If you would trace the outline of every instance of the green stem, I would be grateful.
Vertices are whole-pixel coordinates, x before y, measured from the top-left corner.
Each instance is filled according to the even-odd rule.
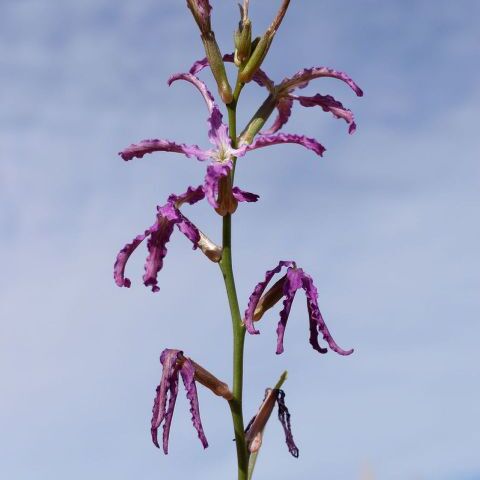
[[[223,251],[220,266],[224,280],[231,313],[233,336],[233,399],[229,402],[234,428],[237,453],[238,475],[238,480],[246,480],[248,472],[248,453],[245,438],[242,402],[243,380],[243,358],[244,352],[245,330],[241,317],[236,290],[232,264],[231,233],[232,229],[231,214],[223,216]],[[237,82],[234,93],[234,100],[227,105],[229,121],[229,132],[233,147],[236,147],[236,107],[239,95],[243,87],[241,83]],[[236,158],[232,161],[235,167]],[[233,170],[231,180],[233,185]]]

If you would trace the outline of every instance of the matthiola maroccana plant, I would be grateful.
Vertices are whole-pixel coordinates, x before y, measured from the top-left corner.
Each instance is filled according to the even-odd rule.
[[[263,318],[266,312],[282,301],[277,329],[277,355],[284,351],[284,336],[294,298],[298,290],[304,290],[307,307],[310,345],[318,352],[324,354],[330,350],[342,356],[349,356],[354,351],[341,348],[333,338],[321,314],[318,303],[318,292],[311,276],[291,260],[279,262],[254,288],[242,318],[235,286],[231,245],[232,217],[240,203],[253,203],[259,201],[259,195],[245,191],[234,184],[234,170],[241,165],[241,158],[253,150],[277,144],[296,143],[322,157],[326,148],[317,140],[298,133],[286,133],[280,130],[288,123],[295,102],[305,107],[318,107],[347,123],[349,133],[354,133],[356,126],[352,112],[330,95],[318,93],[312,96],[298,95],[298,90],[304,88],[313,80],[326,77],[338,79],[347,84],[358,97],[364,93],[348,75],[325,66],[304,69],[276,84],[261,67],[286,14],[291,0],[283,0],[267,31],[255,39],[253,35],[253,24],[249,16],[249,0],[240,5],[240,21],[234,32],[233,53],[221,54],[212,26],[212,6],[209,0],[185,0],[199,29],[206,57],[196,61],[187,72],[174,74],[168,80],[168,86],[180,80],[190,83],[202,96],[207,108],[207,135],[211,146],[206,148],[159,138],[142,140],[123,149],[119,154],[125,162],[159,152],[178,153],[206,164],[205,175],[197,187],[188,187],[183,194],[171,194],[164,203],[157,206],[153,224],[123,247],[118,254],[114,266],[114,280],[119,287],[131,287],[131,280],[125,276],[126,265],[134,251],[146,240],[147,255],[142,282],[154,292],[159,292],[158,277],[167,253],[167,246],[176,228],[189,239],[193,247],[203,252],[208,260],[219,265],[223,277],[231,315],[234,348],[232,388],[177,349],[164,349],[161,354],[162,376],[156,392],[151,423],[152,442],[160,449],[159,428],[163,425],[162,444],[164,454],[168,453],[169,436],[181,377],[189,401],[191,420],[203,447],[208,445],[201,418],[197,387],[198,383],[227,402],[231,412],[237,457],[237,480],[249,480],[253,477],[256,459],[262,445],[266,426],[276,405],[289,452],[296,458],[300,453],[293,439],[290,413],[285,404],[285,393],[282,388],[286,378],[285,371],[274,386],[267,389],[259,410],[245,427],[244,420],[243,387],[244,341],[246,333],[256,335],[260,333],[255,324]],[[222,219],[222,244],[215,243],[184,214],[183,207],[193,206],[205,200]],[[237,109],[242,89],[251,82],[267,90],[267,97],[241,131],[237,134]],[[228,124],[224,122],[221,108],[199,74],[206,68],[210,68],[216,83],[220,98],[228,114]],[[231,84],[225,67],[227,63],[236,68],[236,82]],[[276,109],[277,114],[270,127],[262,130]],[[272,280],[283,270],[285,274],[269,287]],[[326,345],[321,347],[319,341],[320,334]]]

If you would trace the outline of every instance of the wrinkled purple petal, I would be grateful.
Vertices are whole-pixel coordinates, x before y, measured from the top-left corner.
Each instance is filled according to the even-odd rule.
[[[324,321],[318,306],[318,293],[312,279],[308,274],[304,274],[302,280],[302,287],[305,291],[307,299],[310,318],[316,323],[318,331],[322,333],[324,339],[332,350],[341,355],[350,355],[354,350],[352,349],[348,350],[344,350],[337,345],[330,333]],[[318,340],[312,341],[312,334],[311,336],[311,345],[317,350],[316,345],[318,345]]]
[[[178,374],[177,361],[180,357],[182,352],[178,350],[173,350],[165,349],[160,356],[160,360],[163,366],[161,381],[156,390],[156,394],[152,411],[151,430],[153,443],[159,448],[158,439],[158,428],[165,419],[163,433],[163,449],[166,455],[168,452],[168,441],[170,426],[176,399],[178,392]],[[167,399],[169,400],[168,409],[166,410]]]
[[[172,141],[156,139],[146,139],[148,140],[143,140],[137,144],[132,144],[119,153],[123,160],[128,161],[134,158],[141,158],[146,154],[161,151],[177,153],[181,153],[190,158],[195,156],[200,162],[210,158],[210,152],[206,151],[195,145],[178,144]]]
[[[284,350],[283,343],[284,335],[288,319],[293,301],[297,290],[302,287],[302,282],[303,270],[295,268],[288,268],[285,282],[283,288],[285,298],[283,302],[283,308],[280,313],[280,320],[277,327],[277,345],[276,354],[281,354]]]
[[[274,88],[274,83],[269,77],[262,69],[258,69],[254,75],[253,80],[259,85],[266,88],[272,92]],[[188,73],[195,75],[201,71],[209,65],[207,57],[202,59],[195,62],[190,69]],[[234,62],[234,54],[225,54],[222,61],[232,63]]]
[[[293,104],[293,100],[289,97],[282,97],[277,105],[278,114],[274,122],[271,127],[267,130],[260,133],[263,135],[267,135],[276,133],[279,130],[287,123],[291,115],[292,108]]]
[[[232,190],[233,197],[239,202],[254,202],[258,201],[259,197],[259,195],[241,190],[239,187],[233,187]]]
[[[117,256],[114,266],[114,279],[116,284],[121,287],[125,287],[130,288],[131,284],[130,279],[125,277],[125,268],[130,256],[143,241],[150,235],[152,230],[156,224],[155,224],[144,232],[144,234],[137,236],[132,242],[125,245],[122,249]]]
[[[148,254],[145,265],[145,272],[143,276],[144,285],[152,287],[152,292],[159,292],[157,275],[163,266],[163,261],[167,253],[166,243],[167,245],[173,232],[175,221],[175,208],[168,204],[159,208],[158,218],[154,228],[152,230],[147,244]]]
[[[344,107],[341,102],[337,101],[333,96],[317,94],[314,96],[309,97],[303,96],[291,96],[296,100],[304,107],[309,107],[320,106],[323,110],[323,111],[332,113],[336,118],[345,120],[349,126],[349,132],[350,134],[354,133],[356,129],[356,125],[354,121],[354,116],[352,112]]]
[[[190,402],[190,411],[192,415],[192,422],[195,429],[197,430],[198,436],[201,441],[204,448],[208,448],[208,442],[204,433],[199,411],[198,396],[194,377],[195,373],[195,369],[191,361],[186,358],[182,366],[180,371],[185,388],[187,393],[186,394]]]
[[[244,315],[244,320],[247,331],[251,334],[259,334],[260,332],[256,330],[253,323],[253,319],[254,313],[259,301],[267,286],[275,274],[280,272],[282,268],[286,267],[290,267],[294,265],[294,262],[290,261],[280,261],[278,265],[273,269],[266,272],[264,280],[256,285],[252,294],[250,295],[248,305]]]
[[[179,209],[183,204],[187,203],[192,205],[205,198],[204,187],[201,185],[197,187],[188,187],[187,191],[180,195],[171,194],[168,198],[168,202],[175,205]]]
[[[226,162],[220,163],[216,162],[211,164],[207,167],[207,170],[205,178],[204,189],[208,202],[215,208],[218,208],[218,201],[217,201],[219,190],[219,183],[222,178],[228,176],[232,169],[232,164],[231,160]]]
[[[144,284],[151,287],[153,292],[159,292],[157,276],[163,266],[163,262],[167,252],[166,246],[170,239],[175,225],[193,244],[193,249],[197,248],[200,238],[200,233],[197,227],[186,217],[182,214],[178,207],[185,203],[193,204],[205,198],[203,185],[195,188],[189,187],[187,191],[180,195],[170,195],[166,205],[157,208],[157,218],[155,224],[146,230],[144,234],[138,236],[121,250],[117,256],[114,267],[114,281],[119,286],[131,287],[131,280],[125,277],[125,268],[130,256],[144,239],[149,237],[147,244],[148,255],[146,260],[143,278]]]
[[[299,450],[294,441],[292,432],[291,427],[291,416],[285,403],[285,395],[284,391],[280,389],[277,394],[278,416],[280,422],[284,430],[285,438],[290,454],[296,458],[298,458],[299,454]]]
[[[363,92],[357,84],[346,74],[327,67],[314,67],[301,70],[291,77],[284,79],[277,88],[283,92],[292,92],[297,88],[303,88],[307,86],[311,80],[323,77],[329,77],[338,79],[346,83],[355,92],[357,96],[363,96]]]
[[[317,154],[317,155],[322,156],[326,149],[317,140],[301,135],[280,133],[275,135],[261,135],[257,137],[252,144],[247,147],[248,151],[273,145],[288,143],[293,143],[301,145]]]

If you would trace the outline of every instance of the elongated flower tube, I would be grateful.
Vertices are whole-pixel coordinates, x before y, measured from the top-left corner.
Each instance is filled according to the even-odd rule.
[[[158,441],[158,429],[163,422],[163,452],[168,455],[168,445],[170,428],[173,416],[178,390],[179,372],[181,376],[186,390],[187,397],[190,402],[190,411],[192,415],[192,423],[204,448],[208,448],[208,442],[205,436],[202,425],[200,416],[197,392],[195,382],[195,368],[192,362],[187,358],[183,357],[183,352],[179,350],[165,349],[160,356],[160,361],[163,367],[162,375],[160,383],[157,388],[152,412],[151,429],[152,440],[155,445],[160,448]]]
[[[212,95],[204,83],[197,77],[190,73],[180,73],[172,76],[169,80],[169,84],[179,80],[184,80],[196,87],[201,94],[206,104],[209,114],[207,121],[209,127],[208,136],[214,148],[205,150],[195,145],[180,144],[167,140],[154,139],[146,140],[131,145],[118,154],[126,161],[142,157],[147,154],[159,151],[181,153],[188,157],[195,157],[200,161],[213,160],[208,166],[204,182],[204,190],[208,201],[222,216],[235,211],[238,202],[245,201],[252,202],[258,199],[257,195],[244,192],[236,187],[230,187],[225,181],[229,176],[233,168],[233,159],[244,155],[249,151],[268,146],[286,143],[294,143],[299,144],[321,156],[325,149],[319,142],[314,139],[301,135],[291,134],[261,135],[252,143],[248,145],[242,145],[238,148],[233,148],[228,132],[228,128],[223,122],[223,116]],[[194,66],[198,71],[202,69],[202,64]],[[266,81],[261,75],[256,77],[260,81]],[[221,195],[226,204],[220,205]],[[231,191],[225,192],[224,187],[231,188]]]
[[[270,417],[276,402],[278,408],[278,418],[284,430],[286,443],[290,453],[298,459],[299,451],[294,441],[291,428],[290,414],[285,404],[285,394],[283,390],[279,389],[267,389],[262,403],[257,414],[251,420],[247,426],[245,432],[247,447],[250,453],[254,453],[260,449],[262,442],[263,432]]]
[[[143,241],[148,238],[147,248],[148,252],[143,279],[145,286],[150,286],[153,292],[159,291],[157,276],[163,266],[163,262],[167,252],[166,246],[169,241],[175,226],[192,242],[194,250],[198,247],[213,261],[218,262],[221,258],[221,248],[217,246],[183,215],[179,208],[185,203],[194,204],[203,199],[205,195],[203,186],[194,188],[190,187],[183,195],[170,195],[166,204],[157,208],[157,217],[155,223],[142,234],[136,237],[119,252],[114,267],[114,280],[117,285],[123,287],[131,287],[131,280],[125,277],[125,268],[130,256]]]
[[[315,350],[323,354],[328,352],[327,348],[320,347],[318,338],[320,332],[330,349],[341,355],[350,355],[354,350],[344,350],[337,345],[329,331],[324,321],[318,306],[318,292],[311,277],[300,268],[292,261],[280,261],[277,267],[266,272],[265,280],[257,284],[250,298],[245,314],[244,322],[247,330],[251,335],[260,333],[254,326],[253,322],[260,319],[268,309],[272,308],[284,296],[283,307],[280,313],[280,319],[277,329],[277,354],[281,354],[284,350],[283,343],[284,335],[293,300],[298,289],[302,288],[305,292],[309,317],[310,343]],[[274,275],[280,272],[283,267],[287,269],[287,273],[264,294],[266,288]]]

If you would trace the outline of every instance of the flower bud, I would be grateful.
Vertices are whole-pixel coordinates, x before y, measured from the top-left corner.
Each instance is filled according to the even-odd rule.
[[[275,18],[259,41],[246,64],[239,74],[239,78],[242,83],[247,83],[251,81],[254,75],[261,65],[267,54],[274,37],[285,15],[291,0],[283,0],[282,4]]]
[[[240,66],[248,60],[251,52],[251,34],[252,30],[251,21],[248,17],[248,3],[243,8],[240,4],[241,21],[240,19],[238,30],[234,34],[235,53],[234,57],[234,61],[237,66]]]

